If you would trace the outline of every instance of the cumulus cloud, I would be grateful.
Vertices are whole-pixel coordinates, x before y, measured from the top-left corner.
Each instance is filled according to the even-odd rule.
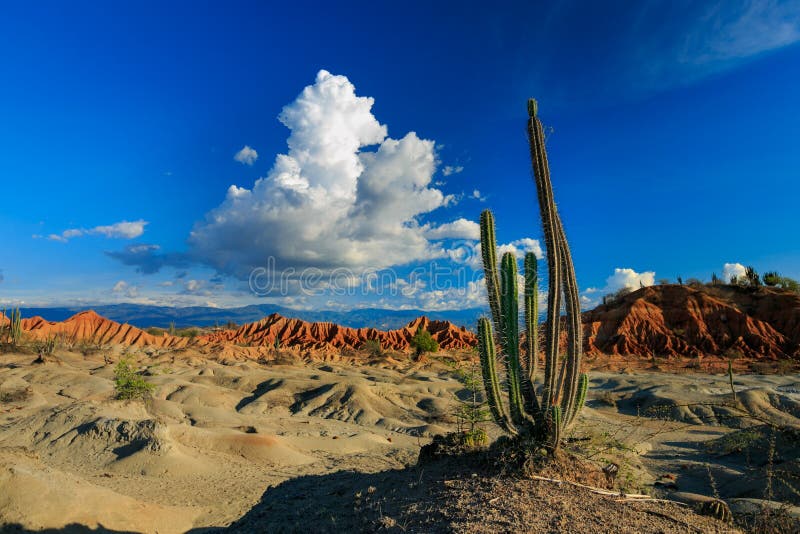
[[[95,235],[103,236],[107,238],[132,239],[141,236],[144,232],[144,228],[149,222],[140,219],[136,221],[123,221],[108,225],[102,225],[87,229],[79,228],[68,229],[58,234],[49,234],[46,239],[62,242],[66,242],[73,238]],[[42,237],[34,234],[34,238]]]
[[[387,137],[389,130],[372,115],[373,99],[356,95],[355,86],[344,76],[337,76],[321,70],[313,85],[307,86],[293,102],[283,108],[278,118],[291,132],[287,142],[289,152],[277,156],[270,171],[250,188],[231,185],[223,202],[194,227],[189,238],[191,255],[222,272],[246,279],[253,268],[263,267],[267,258],[274,258],[277,268],[332,268],[377,269],[445,256],[447,252],[426,233],[436,231],[419,219],[454,201],[454,197],[445,195],[431,184],[436,168],[435,145],[411,132],[398,139]],[[459,227],[464,231],[465,225],[454,221],[441,230],[442,235]]]
[[[462,166],[448,166],[450,165],[446,166],[442,169],[442,174],[445,176],[449,176],[455,174],[461,173],[464,169],[464,167]]]
[[[655,282],[655,271],[647,271],[639,273],[629,268],[615,268],[614,274],[607,278],[605,292],[613,292],[623,288],[637,289],[641,286],[652,286]]]
[[[510,252],[519,258],[523,258],[526,253],[532,252],[536,255],[537,259],[544,259],[544,254],[539,241],[531,238],[524,238],[512,242],[508,244],[499,245],[497,248],[497,255],[500,259],[505,252]]]
[[[746,276],[746,270],[745,266],[739,263],[725,263],[723,267],[723,271],[722,280],[727,283],[731,280],[734,276],[738,278]]]
[[[580,297],[581,306],[586,309],[596,307],[599,303],[602,295],[614,293],[624,288],[638,289],[642,286],[651,286],[655,284],[655,271],[647,271],[640,273],[630,268],[615,268],[614,273],[606,279],[606,283],[603,288],[591,287],[586,289]]]
[[[234,155],[234,160],[241,163],[245,165],[252,166],[258,158],[258,154],[256,150],[247,145],[246,145]]]
[[[430,239],[469,239],[476,240],[480,239],[480,226],[475,222],[462,218],[456,219],[458,220],[443,224],[426,231],[425,236]]]

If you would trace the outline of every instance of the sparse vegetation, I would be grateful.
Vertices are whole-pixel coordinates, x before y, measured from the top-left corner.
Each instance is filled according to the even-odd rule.
[[[149,383],[143,378],[142,373],[138,372],[133,366],[130,360],[122,358],[116,365],[114,369],[114,383],[117,399],[126,400],[145,399],[149,397],[155,388],[154,384]]]
[[[22,338],[21,315],[19,308],[11,310],[9,315],[5,309],[3,311],[3,317],[9,321],[4,325],[0,331],[8,344],[17,348]]]
[[[190,339],[194,339],[198,336],[200,332],[197,328],[184,328],[182,329],[174,330],[174,333],[172,335],[179,337],[185,337]]]
[[[383,356],[383,349],[379,340],[375,339],[366,340],[362,345],[361,349],[367,353],[371,357],[379,357]]]
[[[777,287],[791,291],[796,293],[800,293],[800,282],[790,278],[779,275],[777,272],[768,272],[763,275],[763,284],[770,287]]]
[[[456,375],[464,385],[468,395],[467,399],[460,400],[456,413],[457,431],[465,448],[470,449],[486,446],[488,442],[488,436],[482,424],[491,420],[486,401],[482,397],[482,382],[481,375],[474,360],[470,360],[468,367],[456,369]]]
[[[419,328],[411,340],[410,343],[411,347],[415,349],[416,356],[419,357],[428,352],[438,352],[439,348],[439,345],[427,329]]]

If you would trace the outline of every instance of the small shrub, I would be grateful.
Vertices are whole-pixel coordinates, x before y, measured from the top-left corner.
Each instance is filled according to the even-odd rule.
[[[179,337],[186,337],[192,339],[196,338],[199,334],[199,330],[195,328],[186,328],[175,331],[175,335]]]
[[[121,359],[114,368],[114,383],[117,399],[125,400],[142,399],[148,398],[156,386],[145,381],[142,375],[134,369],[129,360],[125,359]]]
[[[418,357],[427,352],[438,352],[439,348],[438,342],[434,339],[428,330],[424,329],[418,329],[410,343],[415,350]]]
[[[366,340],[362,345],[361,349],[366,352],[369,356],[374,357],[379,357],[383,355],[383,350],[380,341],[375,339]]]
[[[617,407],[617,400],[612,392],[607,390],[602,392],[596,397],[596,401],[601,404],[609,406],[615,408]]]
[[[487,407],[487,403],[483,397],[483,387],[482,376],[476,364],[473,360],[467,368],[457,369],[455,373],[457,377],[464,385],[467,392],[467,398],[463,400],[459,399],[459,405],[456,412],[457,428],[462,440],[462,445],[471,448],[485,446],[488,442],[488,437],[481,424],[491,420],[490,412]]]

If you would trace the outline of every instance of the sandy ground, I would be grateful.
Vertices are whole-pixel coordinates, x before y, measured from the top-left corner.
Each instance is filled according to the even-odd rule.
[[[414,465],[421,447],[435,434],[454,430],[457,395],[465,396],[464,385],[442,364],[403,364],[356,366],[337,364],[262,365],[254,362],[221,364],[180,354],[141,358],[156,389],[150,402],[114,400],[113,364],[106,364],[100,355],[59,354],[57,362],[32,365],[33,356],[3,354],[0,363],[0,525],[35,531],[74,524],[120,531],[167,533],[226,526],[241,518],[261,517],[269,512],[264,503],[281,495],[281,502],[293,499],[281,492],[313,482],[318,491],[330,496],[324,485],[371,476]],[[770,448],[773,469],[793,484],[792,444],[736,427],[751,427],[753,418],[720,406],[730,400],[730,388],[724,375],[605,372],[592,374],[588,404],[572,434],[575,449],[601,464],[618,463],[617,485],[625,490],[664,494],[717,494],[738,510],[767,497],[791,502],[777,475],[763,477]],[[737,402],[751,414],[800,427],[800,376],[736,376]]]

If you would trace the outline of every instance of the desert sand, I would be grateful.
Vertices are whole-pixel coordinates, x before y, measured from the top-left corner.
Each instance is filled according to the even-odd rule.
[[[368,490],[386,479],[394,490],[415,477],[439,483],[465,475],[463,485],[475,484],[476,473],[463,473],[464,468],[416,467],[420,448],[435,435],[454,430],[458,398],[467,392],[453,372],[453,362],[467,356],[442,354],[417,362],[387,358],[368,364],[298,360],[286,363],[219,360],[185,351],[129,354],[156,388],[150,401],[114,400],[113,363],[126,348],[120,347],[110,354],[60,352],[46,364],[35,364],[33,354],[3,354],[0,362],[0,523],[33,531],[75,525],[121,531],[168,533],[228,526],[240,531],[302,528],[310,520],[321,531],[347,526],[438,531],[415,523],[414,507],[387,500],[379,508]],[[731,397],[726,375],[676,374],[622,371],[592,373],[589,401],[572,436],[584,455],[601,464],[619,464],[615,485],[623,491],[668,496],[693,503],[692,494],[720,495],[737,513],[767,497],[764,474],[768,445],[756,434],[738,438],[751,419],[729,409],[709,407],[702,403],[724,404]],[[800,376],[736,375],[738,401],[752,413],[800,429]],[[798,477],[797,449],[779,442],[772,461],[784,478]],[[471,523],[468,516],[438,524],[472,532],[511,528],[514,523]],[[566,490],[545,482],[522,481],[537,486],[522,493],[556,495]],[[771,492],[773,500],[797,503],[774,475]],[[684,520],[690,508],[652,503],[666,515]],[[488,507],[481,520],[494,517],[491,495],[478,504]],[[628,516],[644,504],[615,504]],[[609,498],[588,494],[571,497],[582,501]],[[504,487],[488,479],[482,492]],[[726,531],[729,527],[717,522],[703,527]],[[492,437],[500,435],[491,423],[484,424]]]

